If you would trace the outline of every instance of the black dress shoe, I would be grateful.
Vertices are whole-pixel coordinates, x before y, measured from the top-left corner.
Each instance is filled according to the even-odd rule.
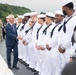
[[[7,67],[10,69],[12,69],[12,67],[10,66]]]
[[[23,61],[22,59],[18,59],[18,60],[21,64]]]
[[[32,71],[33,72],[38,72],[33,68],[31,68],[27,66],[27,69]]]
[[[23,65],[28,66],[30,65],[25,62],[23,62]]]
[[[31,69],[32,72],[38,72],[34,69]]]
[[[39,74],[39,71],[36,71],[35,74]]]
[[[13,66],[13,69],[17,69],[18,71],[19,67],[15,66]]]
[[[36,75],[41,75],[39,74],[33,74]]]
[[[28,70],[32,70],[32,67],[31,69],[28,65],[27,68]]]
[[[38,71],[33,74],[35,75],[39,75],[39,72]]]
[[[26,64],[24,60],[22,63],[24,66]]]

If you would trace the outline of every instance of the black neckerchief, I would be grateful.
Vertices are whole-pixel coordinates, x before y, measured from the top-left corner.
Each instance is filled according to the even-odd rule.
[[[19,24],[18,27],[15,29],[19,30],[17,29],[21,26]]]
[[[38,41],[39,33],[39,32],[43,25],[41,25],[39,29],[37,30],[37,34],[36,37]]]
[[[33,28],[36,23],[35,21],[33,25],[33,26],[24,32],[27,34],[32,28],[33,31]]]
[[[52,38],[54,31],[57,26],[61,24],[61,22],[60,22],[52,29],[51,34],[51,38]]]
[[[48,25],[43,31],[43,34],[46,35],[47,31],[47,29],[53,24]]]
[[[25,24],[21,27],[20,31],[22,31],[24,28]]]
[[[74,16],[72,16],[66,21],[64,21],[63,26],[62,24],[58,30],[59,32],[63,27],[63,32],[66,33],[66,24],[67,24],[69,20],[72,20],[70,19]]]

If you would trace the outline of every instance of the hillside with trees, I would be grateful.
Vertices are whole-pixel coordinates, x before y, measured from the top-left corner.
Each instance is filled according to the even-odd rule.
[[[1,18],[4,22],[5,21],[5,17],[10,14],[14,14],[16,16],[17,15],[21,15],[27,12],[31,12],[31,10],[27,8],[23,7],[17,6],[6,4],[1,4],[0,2],[0,20]]]

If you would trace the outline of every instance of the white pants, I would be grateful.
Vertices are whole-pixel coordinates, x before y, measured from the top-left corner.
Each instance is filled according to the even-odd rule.
[[[35,59],[33,46],[30,46],[29,44],[28,48],[29,60],[30,64],[29,62],[30,66],[28,67],[35,68]]]
[[[18,49],[18,58],[23,59],[24,57],[24,48],[23,44],[21,40],[19,40]]]
[[[27,58],[28,54],[28,46],[27,45],[22,47],[24,48],[23,55],[23,61],[27,61],[28,57]]]
[[[52,59],[53,68],[54,72],[52,73],[55,75],[61,75],[62,68],[61,64],[62,65],[60,54],[57,48],[57,47],[53,48],[52,48],[50,52],[51,52],[50,55],[51,61]]]
[[[36,64],[35,70],[36,69],[38,71],[40,71],[41,67],[41,57],[39,49],[38,51],[34,46],[34,53]]]
[[[53,72],[53,66],[52,61],[48,54],[50,52],[46,50],[48,49],[46,49],[43,53],[44,53],[42,57],[44,58],[42,59],[44,59],[42,64],[43,66],[42,67],[41,74],[39,75],[54,75]]]

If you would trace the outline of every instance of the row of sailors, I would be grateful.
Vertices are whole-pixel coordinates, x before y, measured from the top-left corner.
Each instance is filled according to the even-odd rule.
[[[37,13],[35,12],[31,13],[31,17],[25,25],[21,23],[20,23],[17,31],[19,36],[23,37],[21,38],[23,39],[19,40],[18,48],[19,54],[19,59],[21,59],[27,63],[28,65],[29,63],[29,67],[38,71],[40,75],[61,75],[61,72],[64,67],[66,64],[67,63],[68,63],[70,59],[70,55],[75,52],[75,47],[71,45],[71,39],[73,32],[74,26],[75,28],[76,16],[74,14],[71,16],[66,18],[65,19],[63,14],[62,11],[58,10],[59,11],[56,11],[55,15],[52,13],[51,12],[47,13],[46,12],[46,16],[42,14],[41,14],[37,16]],[[66,25],[66,27],[65,29],[63,25]],[[18,19],[19,21],[20,17],[19,15]],[[24,27],[24,28],[21,27],[25,26]],[[62,49],[64,50],[61,50]]]
[[[57,21],[57,26],[54,22],[55,15],[54,14],[50,12],[51,13],[46,13],[46,15],[41,14],[37,16],[37,13],[32,13],[31,17],[27,23],[25,24],[24,29],[21,29],[23,25],[22,22],[19,26],[18,31],[17,29],[18,35],[22,37],[22,40],[19,40],[18,50],[19,52],[19,59],[21,59],[27,63],[28,65],[29,63],[29,67],[38,71],[40,75],[47,75],[45,74],[52,75],[56,75],[54,74],[51,73],[55,73],[59,75],[59,73],[62,67],[60,66],[62,65],[61,62],[60,54],[57,48],[59,47],[57,47],[58,45],[58,38],[59,40],[58,36],[59,32],[58,34],[58,29],[64,17],[61,11],[60,10],[55,12],[57,13],[56,15],[57,19],[59,15],[60,16],[59,19],[55,20]]]
[[[64,12],[64,14],[62,12],[61,10],[56,11],[55,14],[54,14],[50,12],[45,14],[47,15],[41,14],[37,15],[39,14],[35,12],[29,13],[31,14],[27,13],[23,16],[25,16],[23,20],[23,17],[22,16],[18,16],[18,20],[17,18],[15,22],[16,23],[17,27],[18,36],[22,37],[20,41],[19,39],[18,50],[19,55],[18,58],[23,60],[25,63],[29,64],[29,68],[32,68],[30,69],[35,70],[39,72],[39,75],[61,75],[61,73],[64,67],[70,60],[70,58],[71,54],[75,53],[75,46],[76,44],[73,44],[73,46],[71,40],[74,30],[76,21],[76,17],[74,11],[71,11],[74,9],[71,9],[70,13],[71,12],[72,12],[71,15],[67,16],[64,18],[64,15],[67,15],[69,14],[66,14],[65,11]],[[64,10],[65,10],[66,6],[68,4],[73,2],[71,2],[69,1],[65,6],[64,4],[63,9]]]

